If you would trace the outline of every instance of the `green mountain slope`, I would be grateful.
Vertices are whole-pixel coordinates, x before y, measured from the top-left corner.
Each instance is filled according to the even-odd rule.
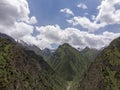
[[[59,47],[52,56],[49,62],[52,68],[63,78],[68,81],[72,81],[75,77],[79,75],[79,76],[83,74],[83,73],[86,69],[88,64],[87,60],[83,57],[81,53],[72,47],[68,44],[64,44],[60,46]]]
[[[81,52],[85,58],[86,57],[88,60],[88,61],[93,62],[98,54],[99,52],[100,51],[96,49],[92,49],[88,47],[86,47],[86,48],[81,51]]]
[[[83,82],[80,82],[78,89],[79,90],[120,90],[120,37],[118,38],[111,42],[111,43],[108,47],[104,49],[96,59],[94,63],[92,63],[87,73],[87,75],[86,73],[82,81]]]
[[[25,50],[24,48],[19,45],[12,39],[3,34],[0,34],[0,90],[65,90],[65,85],[66,85],[64,81],[60,78],[58,76],[48,64],[44,61],[42,57],[37,55],[32,51]]]

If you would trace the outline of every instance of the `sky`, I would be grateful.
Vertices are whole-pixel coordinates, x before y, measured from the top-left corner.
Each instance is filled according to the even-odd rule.
[[[108,45],[112,40],[120,36],[120,0],[11,0],[13,1],[7,0],[0,0],[0,32],[3,33],[7,34],[14,38],[16,40],[22,40],[27,43],[33,45],[35,45],[42,49],[47,48],[57,48],[57,46],[61,45],[64,43],[68,43],[74,47],[83,49],[87,46],[91,48],[95,48],[99,49],[104,47]]]

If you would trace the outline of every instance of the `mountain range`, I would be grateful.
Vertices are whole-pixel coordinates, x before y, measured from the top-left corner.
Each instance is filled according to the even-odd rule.
[[[23,41],[16,42],[14,39],[9,36],[5,34],[0,33],[0,90],[120,90],[120,37],[112,41],[109,46],[101,50],[99,50],[87,47],[80,51],[76,49],[70,45],[66,43],[63,43],[65,44],[59,46],[56,50],[53,50],[46,48],[42,50],[36,46],[34,45],[30,45],[26,43]]]
[[[48,61],[46,60],[50,59],[51,56],[54,51],[54,50],[47,48],[46,48],[42,50],[38,47],[36,45],[32,45],[28,44],[25,42],[21,40],[17,42],[19,43],[19,45],[24,47],[26,50],[30,50],[36,52],[34,53],[41,56],[45,59],[44,60]]]

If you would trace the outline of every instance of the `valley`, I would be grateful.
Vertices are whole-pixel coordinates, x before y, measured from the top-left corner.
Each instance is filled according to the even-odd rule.
[[[95,49],[91,49],[87,47],[81,51],[79,51],[68,44],[66,43],[62,45],[59,46],[54,52],[49,49],[45,49],[44,51],[41,50],[35,46],[30,46],[24,43],[24,45],[15,41],[10,37],[6,35],[2,34],[0,34],[0,89],[3,90],[15,90],[19,89],[20,90],[34,90],[32,89],[41,90],[95,90],[119,90],[120,86],[120,66],[120,38],[118,38],[112,41],[109,46],[104,49],[101,51]]]
[[[120,0],[0,0],[0,90],[120,90]]]

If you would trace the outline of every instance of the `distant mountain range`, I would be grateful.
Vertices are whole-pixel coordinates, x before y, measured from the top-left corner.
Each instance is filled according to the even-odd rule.
[[[44,59],[44,60],[48,61],[46,60],[50,59],[51,56],[54,51],[52,48],[52,50],[48,48],[46,48],[42,50],[38,47],[36,45],[32,45],[28,44],[25,42],[21,40],[20,39],[19,44],[25,48],[26,50],[30,50],[33,51],[38,55],[42,56]]]

